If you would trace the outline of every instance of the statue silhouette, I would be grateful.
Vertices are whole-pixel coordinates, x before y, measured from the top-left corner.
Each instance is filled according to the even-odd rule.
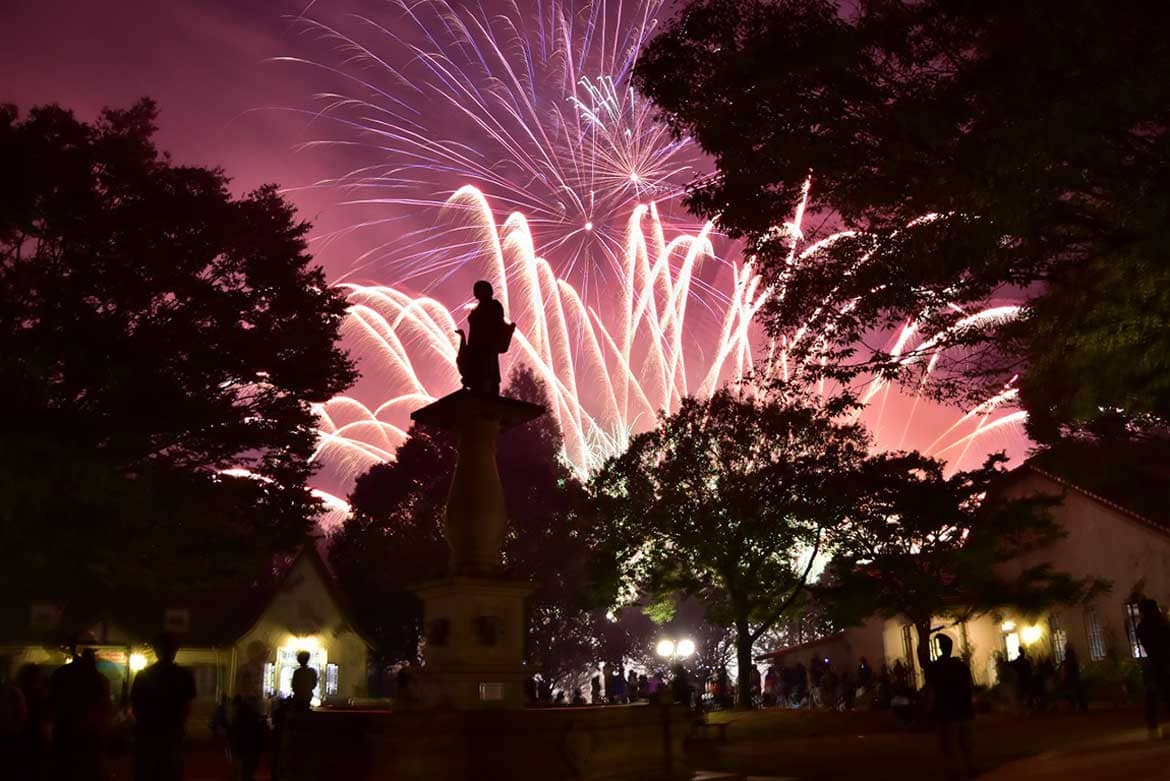
[[[469,332],[466,336],[461,329],[457,330],[460,340],[457,361],[463,387],[475,393],[483,395],[498,396],[501,379],[498,356],[508,350],[516,324],[506,324],[502,305],[493,298],[492,284],[482,280],[475,283],[473,293],[479,303],[468,315]]]

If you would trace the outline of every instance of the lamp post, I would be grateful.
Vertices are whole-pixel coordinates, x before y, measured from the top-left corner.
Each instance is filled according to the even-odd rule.
[[[695,653],[695,643],[689,638],[683,638],[677,641],[669,638],[663,638],[658,643],[656,647],[656,652],[658,656],[668,660],[673,664],[679,660],[687,658]]]

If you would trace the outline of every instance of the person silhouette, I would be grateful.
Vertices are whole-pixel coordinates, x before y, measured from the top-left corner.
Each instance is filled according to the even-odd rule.
[[[973,700],[973,685],[970,670],[966,663],[951,656],[954,643],[948,635],[938,634],[936,641],[940,656],[926,668],[926,681],[931,697],[931,714],[936,723],[939,745],[949,777],[965,781],[973,776],[970,721],[974,718]]]
[[[267,735],[267,729],[263,703],[263,681],[264,667],[268,658],[268,649],[263,642],[252,641],[247,648],[247,661],[238,667],[236,681],[236,694],[233,700],[232,716],[228,725],[228,735],[233,767],[234,778],[238,781],[252,781],[257,771]]]
[[[1160,737],[1159,712],[1164,702],[1170,708],[1170,625],[1153,599],[1144,598],[1139,601],[1140,619],[1135,630],[1137,638],[1145,654],[1142,660],[1142,675],[1145,693],[1144,708],[1148,730],[1151,737]]]
[[[194,678],[191,671],[175,663],[178,646],[176,637],[168,633],[161,636],[154,646],[159,661],[140,672],[135,678],[131,690],[131,706],[135,721],[135,778],[141,781],[177,781],[183,777],[183,742],[185,727],[196,692]]]
[[[291,684],[294,710],[299,712],[308,711],[312,704],[313,694],[318,684],[318,671],[308,665],[312,655],[307,651],[300,651],[296,656],[299,666],[293,673]]]
[[[104,757],[104,743],[112,713],[112,706],[109,681],[98,669],[94,649],[86,648],[72,661],[57,669],[50,678],[50,699],[53,718],[53,751],[55,778],[82,781],[105,778]]]
[[[481,280],[474,283],[473,292],[478,304],[468,315],[469,332],[466,336],[461,329],[455,332],[459,335],[460,343],[456,362],[461,375],[463,387],[475,393],[498,397],[501,379],[498,355],[507,351],[515,325],[506,323],[502,305],[493,298],[493,289],[489,282]]]
[[[25,719],[17,747],[13,769],[14,777],[35,779],[43,777],[42,766],[47,753],[49,729],[48,692],[48,679],[41,667],[33,663],[22,665],[17,675],[17,683],[22,695],[25,707]]]

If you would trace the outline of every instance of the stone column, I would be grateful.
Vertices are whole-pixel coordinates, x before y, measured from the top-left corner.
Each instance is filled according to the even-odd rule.
[[[444,532],[451,550],[449,575],[437,581],[419,584],[413,589],[423,603],[425,643],[423,673],[418,679],[422,704],[466,709],[523,706],[524,600],[532,590],[529,584],[499,577],[500,553],[506,529],[506,509],[496,460],[497,434],[543,414],[542,407],[513,399],[477,395],[462,389],[413,413],[414,421],[448,430],[456,435],[458,459],[446,508]]]

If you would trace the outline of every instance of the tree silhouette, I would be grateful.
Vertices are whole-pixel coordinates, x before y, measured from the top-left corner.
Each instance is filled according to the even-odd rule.
[[[796,389],[780,389],[758,398],[723,389],[706,400],[684,399],[677,413],[662,416],[656,429],[634,437],[627,452],[610,460],[591,480],[590,489],[598,519],[597,530],[618,561],[626,562],[629,575],[649,593],[693,596],[703,600],[712,624],[735,626],[738,669],[748,671],[753,663],[753,644],[779,621],[808,585],[814,561],[829,531],[849,515],[850,495],[839,479],[857,469],[866,456],[867,438],[860,426],[840,421],[854,406],[848,397],[831,398],[822,404]],[[750,707],[750,686],[740,686],[738,704]]]
[[[747,236],[758,268],[771,283],[786,276],[786,295],[769,299],[761,315],[773,333],[834,323],[828,338],[845,351],[875,327],[897,327],[917,318],[927,334],[948,327],[996,296],[1024,294],[1029,303],[1021,319],[954,333],[942,364],[921,360],[911,365],[932,368],[937,392],[981,398],[1018,372],[1031,435],[1046,441],[1109,417],[1123,420],[1113,434],[1165,433],[1170,412],[1170,284],[1167,183],[1170,179],[1170,54],[1170,5],[1132,1],[1048,0],[973,3],[956,0],[877,0],[843,11],[834,0],[692,0],[642,54],[635,76],[675,133],[691,137],[716,160],[717,176],[704,178],[689,194],[690,206],[735,236]],[[796,265],[788,263],[788,238],[773,229],[788,218],[810,173],[813,181],[809,213],[860,230]],[[878,355],[877,363],[892,366],[892,356]]]
[[[536,588],[527,605],[528,630],[525,657],[532,670],[555,682],[570,672],[619,653],[602,610],[595,609],[607,601],[598,590],[611,580],[596,577],[605,570],[592,548],[587,516],[581,513],[582,487],[560,455],[561,435],[552,416],[547,415],[502,434],[498,444],[498,463],[509,520],[503,551],[503,574],[532,581]],[[446,574],[448,547],[442,535],[442,517],[456,458],[452,441],[446,434],[415,426],[391,463],[377,465],[360,477],[350,498],[355,514],[330,540],[330,561],[356,602],[362,620],[389,659],[415,658],[421,629],[421,607],[409,589],[412,584]],[[513,371],[503,395],[543,405],[549,403],[543,385],[529,367],[519,366]]]
[[[337,344],[345,303],[306,254],[306,225],[272,185],[235,199],[222,171],[175,164],[154,145],[156,106],[147,99],[126,110],[107,110],[91,125],[56,106],[35,108],[23,119],[12,106],[0,107],[0,305],[0,403],[6,418],[0,438],[0,548],[21,552],[3,570],[6,592],[100,599],[117,590],[153,593],[214,584],[223,579],[248,583],[273,568],[273,556],[302,544],[320,505],[306,489],[317,432],[311,406],[350,386],[357,373]],[[220,474],[226,468],[247,468],[259,478],[248,479]]]
[[[887,618],[906,616],[918,631],[917,657],[923,670],[930,661],[929,644],[935,619],[946,616],[957,623],[996,608],[1013,606],[1032,616],[1051,604],[1078,602],[1107,586],[1098,580],[1077,579],[1054,570],[1050,564],[1037,564],[1015,572],[1004,565],[1012,559],[1039,553],[1065,535],[1048,511],[1060,499],[1049,496],[1011,497],[1004,489],[1003,456],[992,456],[981,468],[945,477],[943,463],[914,453],[897,453],[874,456],[846,478],[857,499],[851,520],[831,530],[830,541],[835,557],[817,595],[839,624],[856,624],[875,614]]]

